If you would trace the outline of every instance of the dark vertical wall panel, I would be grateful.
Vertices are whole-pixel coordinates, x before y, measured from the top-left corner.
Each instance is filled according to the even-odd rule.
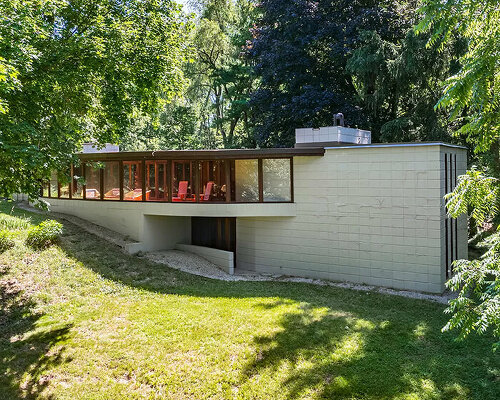
[[[101,168],[99,170],[99,175],[100,183],[99,181],[100,193],[100,200],[104,200],[104,170],[105,169]]]
[[[451,253],[450,262],[450,273],[451,271],[451,264],[454,260],[455,259],[454,238],[454,220],[451,218],[449,218],[450,222],[450,255]],[[450,193],[453,189],[453,179],[452,181],[453,173],[453,165],[452,161],[453,155],[449,153],[449,191]]]
[[[85,201],[86,197],[86,164],[84,163],[81,164],[82,171],[82,175],[84,180],[84,184],[82,186],[82,197]]]
[[[446,278],[449,278],[449,253],[448,230],[449,232],[448,226],[448,222],[449,222],[448,218],[446,214],[446,208],[445,211],[445,264]],[[444,165],[445,179],[445,194],[448,193],[448,154],[444,154],[445,160]]]
[[[457,260],[458,258],[458,222],[459,221],[455,220],[455,254]],[[454,190],[457,184],[457,164],[456,159],[457,155],[455,153],[454,158],[454,186],[453,188]]]
[[[236,218],[232,217],[192,217],[191,220],[192,227],[191,231],[192,235],[192,244],[195,245],[214,248],[234,252],[236,251]]]

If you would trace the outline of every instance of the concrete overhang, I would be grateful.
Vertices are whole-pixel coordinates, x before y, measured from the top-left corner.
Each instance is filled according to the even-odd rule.
[[[212,217],[291,217],[296,216],[296,203],[220,203],[216,204],[182,203],[152,203],[144,202],[136,204],[120,202],[120,206],[124,205],[137,207],[144,215],[179,216]]]

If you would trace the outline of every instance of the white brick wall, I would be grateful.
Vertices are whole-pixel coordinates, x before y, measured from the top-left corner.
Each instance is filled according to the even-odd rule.
[[[369,147],[327,149],[324,157],[294,157],[294,186],[297,216],[274,218],[237,218],[237,267],[257,271],[355,282],[430,292],[441,292],[444,285],[442,255],[443,251],[442,228],[444,217],[441,163],[442,148],[459,154],[460,162],[457,171],[465,171],[465,150],[434,145],[430,146]],[[459,223],[460,234],[458,239],[461,253],[466,255],[467,227],[462,219]]]

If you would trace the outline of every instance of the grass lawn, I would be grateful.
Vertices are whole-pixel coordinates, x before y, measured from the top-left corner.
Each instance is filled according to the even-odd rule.
[[[474,337],[464,342],[454,343],[452,335],[439,332],[446,321],[442,305],[405,298],[297,283],[261,282],[222,282],[189,275],[120,252],[118,248],[66,222],[61,244],[36,253],[23,245],[28,227],[43,220],[44,216],[17,210],[10,216],[11,205],[0,203],[0,229],[7,228],[16,233],[16,246],[0,255],[0,399],[38,398],[43,399],[421,399],[498,399],[500,392],[500,355],[492,353],[490,337]]]

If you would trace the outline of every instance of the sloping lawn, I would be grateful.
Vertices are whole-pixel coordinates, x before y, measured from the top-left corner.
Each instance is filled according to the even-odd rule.
[[[0,255],[0,399],[36,398],[47,399],[414,399],[498,399],[500,391],[500,357],[491,352],[491,337],[473,338],[465,342],[453,342],[452,335],[439,332],[446,320],[442,305],[424,301],[304,284],[265,282],[221,282],[189,275],[122,253],[115,247],[67,223],[60,245],[36,253],[23,245],[29,225],[40,222],[46,217],[17,210],[10,216],[11,205],[0,203],[0,226],[16,233],[16,246]]]

